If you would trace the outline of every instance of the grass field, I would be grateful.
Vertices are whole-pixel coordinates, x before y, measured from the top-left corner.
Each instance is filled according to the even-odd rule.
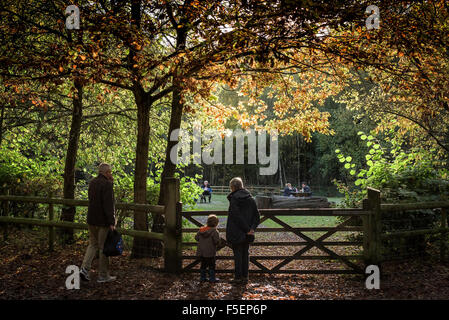
[[[312,227],[333,226],[336,222],[336,217],[310,216],[294,216],[292,217],[278,217],[283,221],[293,226]],[[199,211],[212,210],[210,211],[228,210],[229,203],[225,195],[213,195],[211,199],[211,203],[200,203],[198,202],[195,208],[186,208],[183,210],[194,211]],[[263,222],[263,226],[268,227],[279,227],[279,225],[271,220],[266,220],[268,221]],[[343,198],[331,197],[327,199],[331,202],[339,203]],[[219,215],[220,223],[220,227],[225,227],[225,217]],[[194,225],[189,222],[186,222],[185,227],[194,227]],[[197,219],[202,221],[204,218],[202,219]]]

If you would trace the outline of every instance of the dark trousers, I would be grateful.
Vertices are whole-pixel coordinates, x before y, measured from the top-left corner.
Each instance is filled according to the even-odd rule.
[[[201,196],[200,203],[202,203],[204,199],[204,202],[207,202],[206,197],[208,197],[209,201],[210,204],[211,200],[211,194],[208,192],[204,192]]]
[[[200,260],[201,260],[201,264],[200,269],[203,270],[209,269],[210,270],[215,270],[216,263],[215,260],[216,260],[215,257],[201,257]]]
[[[235,278],[247,278],[248,276],[249,264],[249,244],[246,240],[245,242],[238,244],[233,244],[232,247],[234,255],[235,273]]]

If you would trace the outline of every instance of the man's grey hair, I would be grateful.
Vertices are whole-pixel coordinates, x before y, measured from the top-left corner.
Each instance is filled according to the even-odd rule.
[[[241,178],[240,177],[236,177],[232,179],[231,179],[230,183],[230,187],[236,190],[243,189],[243,182]]]
[[[101,173],[106,173],[107,171],[111,170],[111,165],[110,165],[106,163],[101,163],[98,167],[98,172]]]

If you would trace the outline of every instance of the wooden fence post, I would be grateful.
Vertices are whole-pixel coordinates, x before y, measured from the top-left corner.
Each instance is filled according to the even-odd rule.
[[[380,269],[381,255],[381,230],[382,226],[381,221],[381,208],[380,191],[376,189],[368,187],[368,199],[367,204],[370,211],[371,209],[371,213],[369,216],[369,253],[368,264],[378,265]]]
[[[367,265],[369,264],[370,256],[371,231],[370,226],[370,218],[371,214],[362,216],[363,230],[363,252],[364,260]],[[368,211],[370,210],[369,206],[369,202],[368,199],[363,199],[362,206],[362,207],[364,211]]]
[[[447,231],[442,231],[440,234],[440,241],[441,239],[440,246],[440,258],[441,262],[445,262],[446,261],[447,241],[448,241],[447,236]],[[447,228],[447,208],[442,207],[444,208],[441,208],[441,228]]]
[[[164,198],[166,199],[165,208],[165,218],[164,241],[164,263],[165,271],[171,273],[180,273],[182,268],[182,222],[182,218],[181,214],[182,206],[180,202],[179,179],[175,178],[166,178],[165,189],[165,194]]]
[[[54,251],[55,232],[55,228],[54,227],[50,227],[48,228],[49,234],[49,250],[50,252]],[[49,221],[53,221],[54,219],[54,207],[53,203],[50,203],[48,208],[49,212],[48,217]],[[52,196],[52,192],[50,192],[48,196],[51,200]]]

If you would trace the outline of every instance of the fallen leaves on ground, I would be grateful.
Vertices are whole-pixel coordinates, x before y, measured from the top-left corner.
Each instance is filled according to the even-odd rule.
[[[68,290],[65,286],[66,275],[65,270],[68,265],[80,265],[88,242],[80,241],[73,245],[64,248],[57,246],[56,252],[48,253],[45,234],[26,230],[11,232],[7,241],[2,241],[0,245],[0,299],[189,299],[232,299],[251,300],[255,299],[288,300],[317,299],[449,299],[449,266],[427,258],[398,262],[385,263],[382,267],[381,290],[365,290],[364,278],[360,275],[283,275],[251,274],[248,285],[237,285],[230,283],[233,274],[218,274],[220,283],[200,283],[198,273],[187,273],[179,275],[166,274],[153,269],[163,265],[163,258],[131,260],[127,251],[122,257],[112,257],[111,273],[119,277],[115,282],[100,284],[96,282],[98,259],[94,259],[91,275],[92,280],[87,283],[81,282],[81,290]],[[304,269],[327,266],[325,261],[294,261],[293,268]],[[220,268],[232,268],[234,264],[230,261],[219,261]],[[252,254],[259,254],[264,249],[252,247]]]

